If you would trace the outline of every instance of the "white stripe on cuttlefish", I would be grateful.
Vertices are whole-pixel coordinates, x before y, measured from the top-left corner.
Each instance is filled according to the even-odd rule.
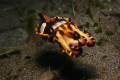
[[[61,22],[57,22],[51,27],[54,29],[55,29],[61,25],[67,23],[67,21],[59,21]]]
[[[46,23],[42,23],[40,30],[40,32],[44,32],[46,25]]]

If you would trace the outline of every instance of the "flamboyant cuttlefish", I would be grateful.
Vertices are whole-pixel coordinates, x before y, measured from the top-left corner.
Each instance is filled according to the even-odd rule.
[[[85,31],[80,31],[78,27],[80,26],[76,24],[73,24],[75,23],[71,21],[71,18],[60,17],[57,16],[53,18],[48,17],[46,14],[47,13],[39,13],[40,21],[40,22],[41,23],[37,24],[37,28],[35,28],[36,34],[40,34],[38,35],[46,37],[48,41],[53,42],[57,42],[59,44],[60,48],[61,51],[72,57],[77,57],[81,55],[83,51],[81,47],[87,45],[89,47],[91,47],[95,45],[95,40],[88,32],[84,30]]]

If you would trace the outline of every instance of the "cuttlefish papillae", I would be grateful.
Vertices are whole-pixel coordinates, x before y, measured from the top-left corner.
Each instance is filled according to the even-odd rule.
[[[80,47],[87,45],[85,46],[92,47],[95,45],[95,40],[93,36],[91,36],[91,34],[84,30],[85,31],[80,31],[78,27],[80,26],[76,24],[73,24],[75,23],[71,21],[71,18],[60,17],[57,16],[52,18],[53,17],[49,17],[45,14],[47,13],[40,13],[38,14],[40,18],[40,22],[41,23],[37,24],[37,28],[35,28],[36,34],[40,34],[39,35],[47,38],[47,41],[52,42],[57,42],[59,44],[60,48],[60,50],[64,53],[65,53],[69,56],[73,57],[77,57],[81,55],[83,52],[82,48]]]

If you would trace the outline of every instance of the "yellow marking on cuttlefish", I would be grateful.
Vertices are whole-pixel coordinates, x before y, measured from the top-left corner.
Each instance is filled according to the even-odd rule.
[[[65,51],[66,50],[62,50],[63,54]]]
[[[37,27],[39,27],[39,24],[37,24]]]
[[[74,56],[71,57],[75,58],[75,54]]]
[[[39,34],[39,32],[36,32],[36,34]]]
[[[71,47],[73,49],[76,47]]]
[[[53,40],[53,42],[57,41],[58,39],[54,37]]]
[[[63,30],[63,28],[61,27],[59,27],[59,30]]]
[[[35,31],[38,31],[37,27],[36,29],[35,27]]]
[[[42,32],[38,34],[41,36],[41,35],[44,36],[48,36],[49,38],[49,35],[47,34],[43,34]]]
[[[78,26],[80,25],[75,25],[76,28],[80,27]]]
[[[71,57],[75,58],[75,55],[72,56],[68,51],[66,51],[67,55]]]
[[[64,24],[62,25],[66,28],[68,28],[67,24]]]
[[[79,47],[71,47],[71,49],[79,49]]]
[[[69,18],[66,18],[67,21],[69,21]]]

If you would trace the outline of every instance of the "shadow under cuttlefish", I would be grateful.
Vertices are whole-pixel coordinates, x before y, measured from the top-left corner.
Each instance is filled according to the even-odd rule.
[[[84,80],[91,79],[96,77],[96,69],[90,65],[86,64],[81,64],[83,63],[78,64],[81,66],[77,67],[79,66],[76,67],[74,61],[72,61],[72,58],[66,55],[61,54],[61,52],[57,50],[52,51],[50,50],[43,50],[38,53],[40,54],[36,56],[36,60],[35,60],[39,67],[47,68],[50,67],[52,71],[53,70],[59,70],[60,76],[66,80]],[[84,66],[86,67],[83,67]]]

